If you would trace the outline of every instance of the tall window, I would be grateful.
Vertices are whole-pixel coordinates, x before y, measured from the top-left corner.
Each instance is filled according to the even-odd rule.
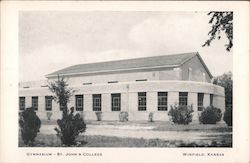
[[[202,111],[203,109],[203,104],[204,94],[202,93],[198,93],[198,111]]]
[[[32,99],[32,107],[36,110],[38,110],[38,96],[33,96]]]
[[[187,106],[188,100],[188,93],[186,92],[179,92],[179,105]]]
[[[21,110],[25,110],[25,97],[19,97],[19,109]]]
[[[112,111],[120,111],[121,109],[121,94],[119,93],[115,94],[111,94],[112,102]]]
[[[45,96],[45,107],[46,111],[51,111],[52,109],[52,96]]]
[[[141,111],[146,111],[146,92],[138,92],[138,110]]]
[[[210,106],[214,105],[213,104],[213,94],[210,94]]]
[[[158,111],[167,111],[168,107],[168,93],[166,92],[158,92]]]
[[[93,97],[93,111],[101,111],[101,94],[94,94]]]
[[[83,111],[83,95],[76,95],[75,98],[75,106],[76,104],[75,108],[76,106],[76,111]]]

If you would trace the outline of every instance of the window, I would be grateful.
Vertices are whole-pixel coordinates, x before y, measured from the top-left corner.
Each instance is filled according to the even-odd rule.
[[[214,105],[213,104],[213,94],[210,94],[210,106]]]
[[[25,97],[19,97],[19,109],[21,110],[25,110]]]
[[[101,111],[101,94],[94,94],[93,97],[93,111]]]
[[[108,84],[117,83],[119,82],[117,81],[109,81]]]
[[[146,92],[138,92],[138,110],[141,111],[146,111]]]
[[[76,95],[75,98],[75,106],[76,104],[75,108],[76,106],[76,111],[83,111],[83,95]]]
[[[167,111],[168,107],[168,93],[166,92],[158,92],[158,111]]]
[[[45,96],[45,107],[46,111],[51,111],[52,109],[52,96]]]
[[[203,109],[203,104],[204,94],[202,93],[198,93],[198,111],[202,111]]]
[[[112,111],[120,111],[121,109],[121,97],[120,93],[116,93],[118,94],[111,94],[112,102]]]
[[[60,104],[60,111],[62,111],[64,107],[60,102],[59,106]]]
[[[179,105],[187,106],[188,97],[188,93],[186,92],[179,92]]]
[[[83,83],[83,85],[91,85],[93,83]]]
[[[32,107],[36,110],[38,110],[38,96],[33,96],[32,99]]]
[[[139,80],[135,80],[138,81],[147,81],[147,79],[137,79]]]

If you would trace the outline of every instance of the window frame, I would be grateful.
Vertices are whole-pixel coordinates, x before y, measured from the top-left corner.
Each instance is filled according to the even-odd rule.
[[[204,93],[198,93],[197,96],[197,109],[198,111],[202,111],[204,107]]]
[[[145,92],[138,92],[138,111],[146,111],[147,109],[147,93]]]
[[[121,94],[119,93],[112,93],[111,96],[111,111],[121,111]],[[118,101],[115,101],[116,100]]]
[[[82,95],[75,95],[75,107],[76,111],[83,111],[84,107],[84,96]],[[77,101],[80,100],[82,101]],[[80,104],[82,105],[79,105]]]
[[[93,94],[92,97],[93,111],[97,112],[102,110],[102,98],[101,94]],[[98,104],[100,105],[95,105]],[[99,101],[96,101],[97,100]]]
[[[214,96],[213,94],[210,94],[210,106],[213,106],[213,102]]]
[[[168,109],[168,92],[158,92],[157,100],[159,101],[157,101],[158,105],[158,111],[167,111]]]
[[[25,96],[21,96],[20,98],[19,96],[19,109],[20,111],[24,111],[25,109]],[[22,100],[23,100],[23,101],[22,102]],[[23,105],[22,106],[22,104],[23,104]]]
[[[188,104],[188,92],[179,92],[179,105],[182,106],[187,106]]]
[[[38,111],[38,99],[39,99],[38,96],[32,96],[32,106],[34,108],[35,111]],[[34,106],[36,104],[36,106]],[[37,101],[36,101],[37,100]],[[35,103],[36,102],[36,103]]]
[[[52,96],[45,96],[45,110],[48,111],[52,111],[52,101]],[[48,100],[51,101],[49,103],[51,103],[51,105],[48,107]]]

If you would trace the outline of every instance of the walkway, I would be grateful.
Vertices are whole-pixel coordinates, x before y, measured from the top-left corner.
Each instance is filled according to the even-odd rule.
[[[166,140],[180,140],[190,142],[195,141],[216,140],[218,139],[223,140],[224,136],[229,136],[233,133],[229,132],[215,132],[193,131],[158,131],[152,130],[154,126],[136,126],[122,125],[118,126],[110,125],[94,125],[88,124],[86,132],[82,135],[97,135],[108,136],[125,137],[136,138],[153,139],[157,139],[155,138]],[[40,132],[44,134],[56,134],[56,131],[53,129],[57,126],[55,125],[42,125]]]

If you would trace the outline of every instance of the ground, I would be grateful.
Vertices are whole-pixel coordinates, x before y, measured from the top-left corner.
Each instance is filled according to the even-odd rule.
[[[98,121],[86,121],[87,127],[86,132],[80,135],[77,140],[78,144],[75,146],[86,147],[232,147],[232,128],[228,127],[224,123],[220,123],[215,125],[191,124],[187,125],[176,125],[169,122],[136,122]],[[56,133],[54,129],[57,125],[55,121],[42,121],[42,125],[35,142],[33,146],[61,146],[61,141],[56,135]],[[24,146],[20,138],[19,146]]]

